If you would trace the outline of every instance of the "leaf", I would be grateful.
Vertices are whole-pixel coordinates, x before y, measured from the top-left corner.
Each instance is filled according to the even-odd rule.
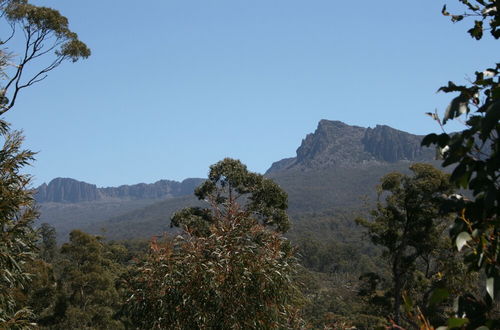
[[[442,14],[445,16],[450,16],[450,14],[448,11],[447,13],[446,6],[445,4],[442,9]]]
[[[488,78],[493,77],[497,74],[497,70],[490,68],[486,69],[486,70],[482,72],[484,77]]]
[[[443,147],[437,147],[436,150],[436,160],[443,160],[445,157],[445,155],[449,150],[450,149],[448,145],[447,145]]]
[[[468,103],[469,99],[465,96],[463,95],[459,95],[461,96],[456,97],[451,101],[446,110],[445,113],[443,120],[443,124],[446,124],[447,120],[456,118],[463,114],[468,113],[469,111]]]
[[[432,133],[425,136],[421,143],[422,146],[429,146],[431,144],[436,142],[438,137],[437,134],[433,133]]]
[[[435,120],[440,123],[440,121],[439,117],[437,113],[426,112],[425,114],[429,116],[434,120]]]
[[[458,250],[459,252],[466,244],[467,246],[467,242],[472,239],[471,235],[467,232],[461,232],[457,237],[455,242]]]
[[[432,294],[429,301],[429,305],[433,306],[437,305],[441,303],[448,298],[450,294],[449,290],[448,290],[444,288],[436,288],[432,293]]]
[[[482,38],[483,34],[483,25],[482,21],[475,21],[475,23],[474,27],[467,31],[471,36],[477,40],[479,40]]]
[[[450,178],[450,181],[455,182],[459,187],[466,188],[469,182],[472,172],[468,170],[466,162],[462,162],[454,169]]]
[[[448,321],[448,328],[451,329],[455,328],[459,328],[467,324],[470,321],[466,318],[449,318]]]
[[[479,10],[479,6],[475,5],[477,6],[472,5],[468,0],[458,0],[461,2],[466,5],[467,5],[470,10],[475,11]]]
[[[486,281],[486,290],[489,295],[493,301],[494,297],[494,277],[489,277]]]

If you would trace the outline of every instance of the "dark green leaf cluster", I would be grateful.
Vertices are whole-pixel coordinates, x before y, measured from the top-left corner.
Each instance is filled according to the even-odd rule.
[[[55,9],[31,4],[25,0],[0,1],[0,19],[5,21],[6,25],[11,27],[10,31],[2,31],[7,35],[0,35],[0,46],[4,46],[0,51],[0,81],[4,81],[0,84],[0,115],[12,109],[21,90],[45,79],[48,73],[60,65],[63,61],[68,60],[75,62],[80,59],[89,57],[91,53],[90,49],[79,39],[77,34],[69,29],[68,20]],[[17,53],[9,52],[9,43],[14,43],[16,31],[21,31],[25,40]],[[30,66],[29,75],[24,72]],[[42,56],[47,60],[41,61]]]
[[[70,233],[70,241],[61,247],[60,290],[62,294],[59,298],[60,305],[58,327],[68,329],[73,328],[98,328],[119,329],[123,326],[119,321],[114,319],[114,314],[120,304],[120,298],[115,286],[115,282],[120,272],[120,267],[113,259],[108,246],[102,243],[99,238],[76,230]]]
[[[385,198],[385,202],[378,202],[376,209],[371,212],[372,220],[358,219],[357,223],[369,229],[367,233],[372,242],[385,248],[385,254],[391,269],[393,286],[392,291],[393,303],[392,314],[395,322],[401,325],[400,312],[403,301],[403,292],[417,287],[417,282],[424,282],[433,283],[429,279],[440,270],[434,267],[439,265],[437,251],[443,250],[443,232],[447,227],[449,217],[440,211],[441,196],[451,194],[452,188],[448,175],[427,164],[414,164],[410,168],[413,173],[412,177],[396,172],[388,174],[382,178],[379,187],[379,196]]]
[[[214,223],[215,220],[212,214],[211,210],[199,207],[189,207],[181,210],[177,212],[172,216],[171,221],[171,226],[180,227],[184,228],[189,229],[192,234],[198,236],[210,236],[210,225]]]
[[[125,322],[118,313],[123,302],[118,285],[120,275],[125,272],[125,265],[128,260],[126,248],[116,244],[102,242],[100,238],[77,230],[71,232],[69,241],[55,251],[52,261],[41,260],[47,255],[47,248],[52,250],[52,243],[46,244],[50,240],[52,227],[45,225],[43,231],[50,234],[41,240],[41,245],[39,258],[28,264],[27,269],[33,274],[30,286],[17,293],[18,299],[31,308],[35,313],[34,319],[39,327],[50,329],[120,329],[125,327]]]
[[[24,288],[29,282],[30,275],[24,268],[25,264],[33,260],[37,238],[36,232],[32,228],[33,222],[36,218],[38,213],[34,205],[33,193],[30,189],[30,176],[21,173],[21,169],[33,160],[34,153],[21,148],[23,138],[20,132],[10,132],[7,123],[0,120],[0,133],[4,143],[0,153],[0,328],[21,328],[30,326],[31,312],[16,301],[15,296],[16,291]]]
[[[471,36],[477,40],[480,40],[483,36],[484,30],[489,30],[492,36],[496,39],[500,38],[500,30],[499,26],[500,16],[500,5],[497,0],[477,0],[473,1],[465,0],[458,0],[466,6],[467,10],[465,13],[457,15],[455,14],[450,14],[447,10],[447,6],[445,5],[442,10],[442,15],[449,16],[454,23],[462,20],[467,17],[475,17],[474,26],[467,31]]]
[[[246,213],[267,226],[274,226],[277,231],[285,232],[290,228],[289,220],[286,210],[288,206],[286,193],[275,183],[259,174],[248,171],[246,166],[238,160],[227,158],[210,167],[208,179],[195,190],[195,195],[201,200],[209,202],[212,209],[188,208],[176,213],[172,219],[172,225],[182,227],[202,233],[207,234],[209,224],[215,222],[214,218],[220,218],[230,213],[231,207],[242,206]]]
[[[11,24],[22,23],[29,34],[41,33],[44,37],[44,39],[48,38],[52,34],[56,39],[56,45],[60,45],[60,49],[56,49],[56,54],[60,56],[72,58],[73,63],[80,58],[86,58],[90,56],[90,51],[85,44],[78,40],[77,34],[71,31],[68,26],[68,19],[60,14],[57,10],[51,8],[35,6],[24,1],[16,1],[11,3],[4,8],[4,12],[6,17]],[[39,49],[33,50],[40,50],[43,46],[39,44]]]

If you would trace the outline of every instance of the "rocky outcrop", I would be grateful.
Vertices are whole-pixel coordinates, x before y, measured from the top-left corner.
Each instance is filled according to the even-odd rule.
[[[114,199],[115,200],[159,199],[173,197],[189,195],[193,194],[194,190],[204,179],[190,178],[181,182],[166,180],[161,180],[151,184],[142,183],[134,185],[124,185],[117,187],[98,188],[94,185],[68,178],[56,178],[48,184],[43,184],[37,188],[37,192],[34,199],[41,203],[47,202],[66,203],[73,203]]]
[[[371,154],[375,159],[388,162],[396,162],[402,160],[416,161],[429,159],[433,156],[432,151],[428,148],[422,148],[421,145],[422,136],[413,135],[384,125],[378,125],[373,129],[367,128],[362,141],[364,146],[364,150]]]
[[[96,186],[97,185],[90,184],[72,179],[68,178],[55,178],[48,185],[44,183],[37,190],[35,197],[37,201],[42,202],[50,201],[53,202],[70,202],[93,201],[97,200],[101,197]]]
[[[430,149],[419,147],[422,137],[394,129],[388,126],[377,125],[374,129],[355,126],[351,126],[339,121],[321,120],[315,132],[307,135],[297,150],[297,156],[293,158],[288,158],[274,163],[266,173],[271,173],[294,169],[303,171],[338,167],[358,167],[376,163],[392,163],[400,161],[429,161],[433,159],[433,153]]]
[[[308,134],[302,142],[301,146],[297,149],[297,163],[314,167],[326,165],[330,166],[339,165],[347,165],[354,161],[360,161],[359,157],[362,152],[360,142],[363,136],[365,129],[361,127],[351,126],[339,121],[320,120],[317,130],[312,134]]]
[[[192,194],[194,190],[203,180],[201,179],[187,179],[181,182],[166,180],[161,180],[151,184],[142,183],[134,185],[124,185],[117,187],[100,188],[100,192],[107,197],[113,197],[123,199],[157,199],[167,197],[182,196]]]

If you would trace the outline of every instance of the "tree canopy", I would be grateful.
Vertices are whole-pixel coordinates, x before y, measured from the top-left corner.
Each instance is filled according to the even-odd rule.
[[[134,323],[141,328],[196,329],[214,328],[223,329],[243,329],[298,328],[302,322],[299,316],[300,292],[293,278],[297,265],[294,250],[286,239],[281,236],[280,231],[289,226],[286,214],[286,193],[271,181],[248,171],[241,161],[226,159],[210,167],[209,179],[195,190],[196,195],[209,201],[213,208],[205,210],[189,208],[175,214],[171,221],[185,230],[182,235],[164,240],[153,240],[149,257],[129,279],[130,295],[126,308]],[[277,225],[277,231],[269,230],[267,225]],[[244,205],[237,203],[241,199]]]
[[[31,276],[27,264],[34,259],[38,239],[37,234],[33,228],[33,223],[38,215],[30,185],[32,177],[22,173],[22,168],[34,161],[34,152],[22,149],[23,135],[19,132],[10,130],[9,125],[0,118],[0,138],[3,144],[0,154],[0,304],[0,328],[27,328],[37,326],[33,322],[34,316],[28,308],[18,301],[17,293],[26,288]],[[68,59],[73,61],[90,56],[90,51],[84,43],[79,40],[77,35],[68,28],[68,20],[55,9],[29,4],[27,0],[0,0],[0,24],[2,28],[0,35],[0,116],[13,108],[20,91],[46,78],[47,74]],[[22,49],[17,48],[20,44]]]
[[[210,168],[208,179],[195,189],[195,195],[200,199],[209,203],[210,208],[188,208],[180,211],[172,217],[172,226],[182,226],[187,229],[208,234],[207,229],[209,224],[230,214],[233,207],[237,207],[247,214],[266,226],[273,226],[278,232],[286,232],[290,225],[286,209],[288,208],[287,195],[277,184],[259,174],[248,171],[246,166],[238,160],[227,158],[209,167]]]
[[[63,62],[67,60],[75,62],[82,58],[90,57],[91,52],[84,42],[79,40],[78,35],[70,29],[68,19],[62,15],[55,9],[31,4],[26,0],[5,0],[0,2],[0,24],[5,27],[0,35],[0,116],[14,107],[18,96],[21,90],[45,79],[50,71],[56,68]],[[10,43],[23,45],[21,49],[10,50]]]
[[[432,165],[419,163],[411,166],[412,176],[405,175],[397,172],[388,174],[381,179],[381,183],[378,187],[379,196],[385,198],[385,202],[377,202],[377,208],[371,212],[372,220],[358,219],[358,223],[367,228],[370,239],[376,244],[385,247],[384,254],[389,262],[392,274],[394,303],[392,311],[395,323],[400,325],[400,311],[403,291],[408,289],[408,285],[417,267],[417,262],[426,263],[427,273],[432,262],[432,254],[441,247],[440,242],[447,224],[446,215],[442,215],[440,211],[440,201],[442,194],[446,195],[452,193],[452,187],[446,174],[436,169]]]
[[[22,149],[23,138],[20,132],[10,132],[6,123],[0,120],[0,136],[3,141],[3,146],[0,150],[0,194],[1,198],[0,209],[0,328],[15,328],[29,326],[32,316],[30,311],[24,306],[20,306],[16,300],[14,293],[18,290],[22,289],[29,283],[30,275],[24,268],[25,264],[33,259],[37,238],[36,232],[33,228],[33,222],[38,216],[33,197],[33,191],[29,188],[31,180],[29,175],[22,174],[21,170],[33,160],[34,152]]]

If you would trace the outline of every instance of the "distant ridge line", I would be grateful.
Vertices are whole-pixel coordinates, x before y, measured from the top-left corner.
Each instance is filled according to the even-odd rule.
[[[192,194],[194,190],[205,179],[197,178],[190,178],[186,179],[181,182],[170,180],[160,180],[152,184],[141,183],[133,185],[123,185],[116,187],[112,187],[98,188],[95,184],[91,184],[70,178],[55,178],[47,184],[45,183],[36,188],[35,200],[40,203],[52,202],[61,203],[73,203],[110,200],[158,199],[188,195]]]

